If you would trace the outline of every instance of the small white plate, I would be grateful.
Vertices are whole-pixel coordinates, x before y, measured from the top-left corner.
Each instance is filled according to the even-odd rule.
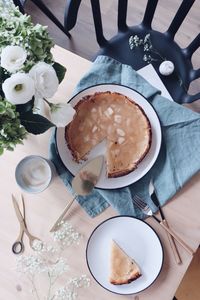
[[[138,165],[137,169],[127,175],[116,178],[108,178],[106,174],[106,165],[104,165],[100,178],[96,186],[99,188],[108,189],[114,189],[119,188],[130,185],[138,180],[144,176],[148,172],[155,162],[159,153],[161,144],[161,128],[159,120],[156,113],[153,108],[145,98],[140,94],[136,91],[130,88],[121,85],[113,84],[105,84],[101,85],[97,85],[86,89],[82,91],[73,97],[70,102],[74,107],[84,96],[100,92],[104,92],[108,91],[120,93],[132,99],[142,107],[146,114],[150,122],[152,130],[152,142],[151,147],[149,151],[143,160]],[[65,128],[58,128],[56,131],[56,138],[57,150],[61,159],[63,163],[66,167],[73,175],[77,174],[77,173],[84,164],[85,163],[78,163],[74,161],[71,152],[68,147],[65,138]],[[92,159],[100,155],[105,155],[106,142],[105,140],[92,149],[92,151],[88,155],[88,160]]]
[[[100,224],[92,233],[88,241],[86,251],[86,258],[89,270],[96,281],[103,287],[111,292],[125,295],[138,293],[151,285],[158,276],[161,270],[163,262],[163,249],[160,241],[154,230],[145,222],[133,217],[125,216],[118,216],[107,220]],[[124,251],[137,262],[141,269],[142,276],[136,280],[128,284],[120,285],[114,285],[109,282],[110,254],[111,240],[115,240]]]

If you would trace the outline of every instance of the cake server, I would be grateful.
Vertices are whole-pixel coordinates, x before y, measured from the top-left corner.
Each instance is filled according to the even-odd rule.
[[[104,160],[104,156],[102,155],[91,160],[83,166],[73,179],[72,182],[72,187],[75,193],[75,195],[73,199],[71,199],[64,209],[64,210],[51,229],[50,232],[55,231],[75,200],[76,200],[79,195],[84,196],[90,194],[97,183],[100,176]]]

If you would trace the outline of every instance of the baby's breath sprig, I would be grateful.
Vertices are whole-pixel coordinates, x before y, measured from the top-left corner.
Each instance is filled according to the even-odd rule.
[[[167,59],[167,58],[162,56],[159,51],[155,48],[154,48],[151,40],[150,33],[147,34],[143,37],[145,38],[140,37],[137,35],[131,35],[129,38],[129,44],[130,50],[134,50],[136,48],[141,47],[144,53],[143,56],[143,61],[149,64],[155,61],[162,63],[168,60]],[[180,76],[176,70],[174,70],[174,74],[177,78],[177,80],[179,84],[184,90],[186,93],[187,91],[187,89],[183,82],[182,78]]]
[[[85,275],[69,278],[65,277],[65,285],[60,287],[58,285],[58,279],[69,274],[70,267],[66,259],[62,255],[67,247],[79,244],[81,236],[73,227],[72,225],[66,222],[61,222],[59,229],[52,234],[53,239],[53,243],[49,244],[42,241],[35,240],[33,245],[34,249],[33,253],[29,255],[23,255],[17,258],[17,271],[26,276],[29,280],[32,287],[31,291],[36,300],[75,300],[78,295],[78,289],[90,286],[90,279]],[[42,291],[39,283],[41,276],[46,276],[48,283],[48,287],[46,291]]]
[[[153,46],[151,41],[150,34],[146,34],[144,38],[139,37],[138,35],[130,36],[129,41],[129,46],[131,50],[133,50],[138,47],[142,47],[144,52],[143,60],[148,63],[152,63],[154,61],[162,61],[166,60]]]
[[[67,299],[71,300],[76,299],[77,295],[78,295],[76,290],[79,288],[85,287],[89,287],[90,283],[90,279],[85,275],[83,275],[79,277],[71,278],[66,284],[66,285],[58,289],[55,293],[55,297],[50,300],[67,300]]]
[[[67,222],[65,222],[61,221],[59,225],[60,226],[57,231],[53,232],[53,237],[54,241],[59,243],[61,247],[66,247],[70,246],[74,244],[79,245],[81,237],[82,237],[80,233],[75,230],[72,225]]]

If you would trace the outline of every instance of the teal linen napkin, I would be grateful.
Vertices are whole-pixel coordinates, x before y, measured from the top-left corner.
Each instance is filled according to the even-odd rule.
[[[80,91],[92,85],[104,83],[112,83],[121,84],[133,88],[143,95],[152,105],[157,113],[161,124],[162,132],[162,143],[159,155],[154,165],[150,170],[143,178],[129,186],[124,188],[112,190],[104,190],[95,188],[93,192],[88,196],[78,196],[78,202],[91,217],[95,217],[111,204],[119,214],[136,216],[141,218],[145,216],[133,205],[132,199],[135,194],[140,194],[155,212],[157,209],[152,202],[149,195],[149,182],[153,179],[156,193],[162,206],[196,173],[200,170],[200,115],[184,107],[161,96],[159,91],[151,85],[142,77],[128,65],[124,65],[106,56],[98,56],[90,70],[81,80],[76,88],[76,92]],[[72,175],[65,168],[56,152],[55,137],[53,133],[50,143],[50,158],[55,165],[59,175],[68,189],[73,193],[71,186]]]

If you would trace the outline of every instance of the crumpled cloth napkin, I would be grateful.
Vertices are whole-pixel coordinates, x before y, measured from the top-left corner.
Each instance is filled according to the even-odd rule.
[[[98,56],[90,70],[81,80],[77,86],[76,92],[80,91],[92,85],[103,83],[112,83],[121,84],[133,88],[143,95],[152,105],[157,113],[161,124],[162,132],[162,143],[159,155],[154,165],[145,176],[138,181],[127,187],[113,190],[104,190],[95,188],[93,192],[87,196],[78,196],[78,202],[91,217],[95,217],[110,205],[121,215],[133,215],[141,218],[145,216],[133,204],[132,199],[135,194],[139,194],[150,206],[155,213],[157,209],[152,202],[149,195],[149,181],[153,180],[157,196],[162,206],[196,173],[200,170],[200,115],[184,107],[161,96],[159,91],[148,83],[147,81],[128,65],[124,65],[117,61],[105,56]],[[72,175],[66,169],[62,163],[56,151],[55,140],[55,134],[53,134],[50,143],[50,158],[54,164],[59,175],[68,189],[73,193],[71,186]]]

